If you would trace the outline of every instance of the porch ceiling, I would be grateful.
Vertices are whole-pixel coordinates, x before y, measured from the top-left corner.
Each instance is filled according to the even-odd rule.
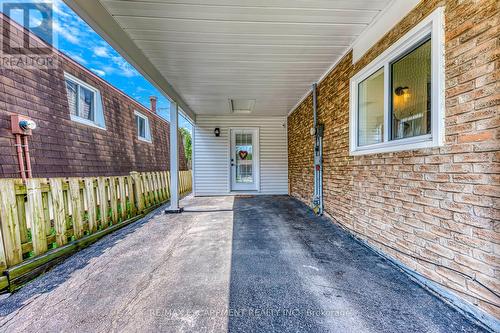
[[[148,62],[154,72],[162,76],[190,110],[197,114],[229,114],[228,98],[256,99],[253,114],[286,115],[309,89],[311,84],[322,76],[384,8],[388,6],[391,0],[217,0],[139,0],[129,1],[107,0],[67,0],[70,6],[83,8],[87,15],[81,15],[99,32],[108,33],[108,41],[112,40],[121,46],[124,38],[141,52],[144,59],[132,59],[135,66],[142,67],[144,62]],[[110,34],[105,15],[109,15],[121,30],[120,34]],[[107,13],[87,12],[100,7]]]

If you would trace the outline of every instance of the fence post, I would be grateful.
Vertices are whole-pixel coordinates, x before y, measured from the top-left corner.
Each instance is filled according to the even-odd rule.
[[[170,199],[171,197],[170,179],[170,173],[171,172],[167,171],[165,173],[166,180],[167,192],[167,198]]]
[[[125,180],[124,176],[119,176],[118,179],[119,189],[120,199],[121,215],[122,221],[126,220],[127,214],[126,200],[125,185]]]
[[[110,198],[110,202],[112,215],[112,223],[115,224],[118,222],[118,211],[117,192],[116,177],[112,176],[113,177],[109,177]]]
[[[150,188],[148,178],[148,173],[144,172],[139,175],[141,175],[142,183],[142,188],[144,196],[144,203],[145,207],[149,207],[150,205]]]
[[[104,177],[98,177],[98,190],[99,200],[100,218],[100,222],[101,226],[103,229],[107,228],[109,224],[108,221],[108,198],[106,184],[106,178]]]
[[[53,178],[49,180],[50,184],[50,189],[52,196],[52,200],[54,216],[54,226],[56,234],[56,241],[59,246],[61,246],[67,243],[66,230],[65,208],[63,196],[63,192],[61,180],[60,178]]]
[[[84,233],[83,226],[83,209],[80,197],[80,186],[78,178],[69,178],[69,190],[71,203],[72,213],[72,217],[73,231],[75,239],[78,239],[82,237]]]
[[[27,216],[30,216],[33,248],[35,255],[43,254],[47,251],[46,226],[44,219],[44,214],[42,202],[42,195],[40,185],[40,181],[37,179],[28,179],[26,183],[27,197]]]
[[[25,195],[16,195],[17,215],[18,213],[19,230],[20,234],[21,244],[28,242],[28,233],[26,215],[26,205],[25,201],[26,197]]]
[[[161,202],[162,202],[166,201],[167,197],[166,192],[166,187],[165,180],[163,172],[159,171],[158,174],[159,179],[161,188]]]
[[[128,195],[128,199],[130,206],[130,217],[134,217],[136,214],[135,193],[134,195],[135,192],[133,188],[133,182],[132,175],[129,175],[127,178]]]
[[[84,178],[85,189],[85,193],[87,201],[87,210],[88,216],[89,232],[93,233],[97,230],[97,226],[96,217],[97,216],[96,209],[95,199],[94,184],[94,179],[89,177]]]
[[[42,191],[42,187],[47,187],[48,183],[47,179],[40,179],[39,182],[40,189],[41,193],[42,201],[43,219],[45,223],[45,228],[46,236],[50,236],[51,232],[51,223],[49,207],[49,192],[46,192]]]
[[[22,261],[22,252],[19,225],[19,221],[17,213],[16,202],[15,189],[13,180],[3,179],[0,182],[0,214],[2,239],[0,239],[0,243],[1,247],[0,252],[0,266],[3,266],[16,264]]]
[[[157,204],[162,202],[161,193],[161,187],[158,175],[158,172],[153,172],[154,182],[155,188],[155,192],[156,202]]]
[[[136,206],[138,213],[142,213],[144,209],[144,204],[143,189],[141,175],[137,172],[134,171],[130,173],[130,174],[135,184],[135,190],[134,190]]]

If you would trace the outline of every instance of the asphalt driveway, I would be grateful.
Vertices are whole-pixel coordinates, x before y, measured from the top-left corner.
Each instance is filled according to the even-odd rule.
[[[68,259],[63,263],[0,302],[0,332],[6,332],[119,332],[406,332],[482,332],[479,327],[413,282],[383,259],[354,240],[327,219],[313,216],[306,206],[286,196],[188,198],[182,201],[187,211],[178,215],[164,215],[161,210],[105,238]]]

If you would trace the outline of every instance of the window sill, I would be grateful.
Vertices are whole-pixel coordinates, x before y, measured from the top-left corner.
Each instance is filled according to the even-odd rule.
[[[106,128],[84,118],[78,117],[80,116],[70,115],[72,121],[76,122],[89,126],[97,128],[102,130],[106,130]]]
[[[152,140],[149,140],[145,138],[139,137],[138,136],[138,140],[146,143],[152,144]]]
[[[424,135],[426,136],[403,139],[387,142],[372,145],[363,147],[358,147],[355,149],[350,151],[350,156],[355,156],[372,154],[385,153],[389,153],[403,151],[414,150],[428,148],[433,148],[438,147],[441,145],[434,141],[430,135]]]

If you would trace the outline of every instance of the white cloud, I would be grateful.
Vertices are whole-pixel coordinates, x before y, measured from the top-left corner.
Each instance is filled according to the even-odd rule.
[[[109,51],[108,53],[108,48],[103,46],[96,46],[98,47],[94,47],[94,54],[99,57],[106,57],[106,58],[110,56]]]
[[[141,75],[124,59],[120,56],[114,56],[116,57],[112,57],[113,62],[119,67],[118,69],[120,74],[124,76],[129,78],[139,76]]]
[[[106,74],[107,73],[103,70],[98,69],[94,68],[91,68],[92,71],[98,75],[102,77],[104,77]]]
[[[69,42],[73,44],[79,44],[80,41],[78,37],[78,33],[74,29],[70,28],[62,28],[58,22],[54,22],[53,27],[54,31],[60,35]]]
[[[133,67],[124,59],[120,56],[113,56],[109,59],[110,61],[105,63],[101,63],[102,67],[101,68],[109,75],[113,74],[121,76],[128,78],[139,77],[141,76],[137,70]]]
[[[53,9],[54,13],[60,16],[69,17],[70,15],[71,14],[66,11],[65,10],[65,6],[63,5],[61,0],[57,0],[53,1]]]

